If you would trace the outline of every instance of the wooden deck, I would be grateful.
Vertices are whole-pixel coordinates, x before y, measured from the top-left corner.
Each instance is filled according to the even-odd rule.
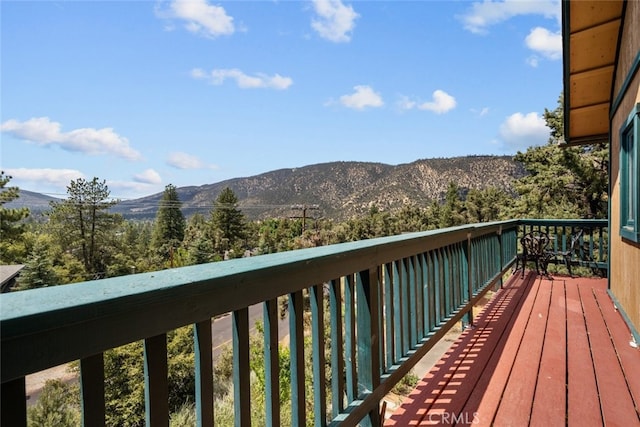
[[[519,274],[511,278],[486,306],[476,319],[474,327],[466,330],[393,415],[385,421],[385,426],[448,425],[501,426],[640,426],[640,350],[630,345],[630,332],[606,291],[607,279],[572,278],[557,276],[553,281],[530,272],[523,280]]]

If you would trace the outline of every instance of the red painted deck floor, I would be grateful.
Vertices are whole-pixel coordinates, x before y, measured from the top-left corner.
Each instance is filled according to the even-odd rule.
[[[452,425],[496,426],[640,426],[640,350],[630,345],[630,331],[606,291],[607,279],[556,277],[552,280],[530,273],[523,280],[519,274],[511,278],[476,317],[474,328],[467,329],[390,418],[385,421],[385,426]]]

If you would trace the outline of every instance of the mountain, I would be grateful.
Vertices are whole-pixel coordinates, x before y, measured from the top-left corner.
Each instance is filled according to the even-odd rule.
[[[19,192],[19,197],[10,202],[2,206],[5,208],[11,209],[15,208],[28,207],[32,215],[44,212],[50,208],[50,202],[55,201],[60,201],[61,199],[38,193],[20,189]]]
[[[177,191],[186,217],[198,212],[208,216],[213,207],[213,203],[224,188],[229,187],[238,197],[240,207],[249,219],[302,215],[302,206],[308,207],[307,216],[331,218],[341,220],[367,212],[373,205],[381,210],[396,210],[409,203],[426,207],[432,199],[442,200],[450,182],[454,182],[464,191],[494,187],[513,193],[512,181],[525,175],[524,167],[510,156],[468,156],[454,158],[422,159],[408,164],[394,165],[364,162],[335,162],[318,164],[297,168],[277,170],[250,177],[229,179],[218,183],[199,186],[179,187]],[[120,202],[113,210],[130,219],[154,219],[162,193],[149,196]]]

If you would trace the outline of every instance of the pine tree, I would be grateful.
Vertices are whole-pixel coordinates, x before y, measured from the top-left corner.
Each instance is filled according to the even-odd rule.
[[[238,207],[238,198],[231,189],[227,187],[223,190],[214,203],[214,208],[211,213],[211,222],[213,230],[214,243],[217,249],[222,252],[231,249],[237,249],[246,237],[246,225],[244,216]]]
[[[520,196],[515,205],[512,217],[557,218],[606,218],[608,214],[607,208],[608,196],[608,172],[609,162],[607,145],[587,145],[579,147],[563,147],[558,145],[564,141],[564,129],[563,96],[561,95],[555,110],[545,110],[544,116],[547,125],[551,130],[548,144],[541,146],[531,147],[524,153],[518,152],[515,157],[516,161],[522,162],[528,174],[514,183],[514,187]]]
[[[174,250],[178,248],[183,242],[185,234],[186,221],[181,209],[182,204],[179,198],[176,187],[170,183],[165,188],[155,220],[152,238],[152,246],[166,259],[172,256]]]
[[[17,261],[9,254],[10,245],[21,235],[24,230],[24,225],[20,222],[30,214],[28,208],[5,208],[3,205],[12,201],[19,197],[19,187],[5,187],[13,177],[6,175],[4,171],[0,171],[0,262],[5,263],[11,263]]]
[[[30,289],[51,286],[59,284],[59,280],[54,270],[48,246],[44,239],[41,238],[36,240],[32,251],[18,279],[18,290]]]
[[[50,224],[61,245],[82,261],[85,271],[92,279],[103,276],[109,263],[108,259],[115,245],[113,241],[117,226],[123,222],[121,215],[109,213],[109,208],[115,205],[118,201],[109,200],[110,192],[105,181],[100,181],[95,177],[90,181],[81,178],[71,182],[67,189],[68,198],[60,202],[52,202],[49,214]]]

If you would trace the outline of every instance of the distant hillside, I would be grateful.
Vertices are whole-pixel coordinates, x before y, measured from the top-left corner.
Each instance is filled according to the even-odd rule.
[[[364,213],[374,206],[381,210],[391,210],[398,209],[407,204],[425,206],[433,199],[442,199],[450,182],[454,182],[463,190],[496,187],[511,192],[513,180],[524,175],[524,168],[509,156],[469,156],[455,158],[425,159],[396,166],[379,163],[355,162],[335,162],[311,165],[298,168],[276,170],[255,176],[228,180],[213,184],[199,186],[181,187],[177,189],[186,217],[198,212],[207,215],[211,211],[214,201],[225,187],[229,187],[238,197],[240,207],[249,219],[301,215],[300,209],[291,209],[295,205],[310,205],[318,208],[308,212],[309,216],[343,219]],[[131,219],[154,219],[162,193],[150,196],[122,202],[112,209]]]
[[[2,206],[10,209],[14,208],[29,207],[31,214],[35,214],[43,212],[49,209],[51,201],[60,201],[61,199],[56,198],[42,194],[21,189],[20,189],[18,198]]]

